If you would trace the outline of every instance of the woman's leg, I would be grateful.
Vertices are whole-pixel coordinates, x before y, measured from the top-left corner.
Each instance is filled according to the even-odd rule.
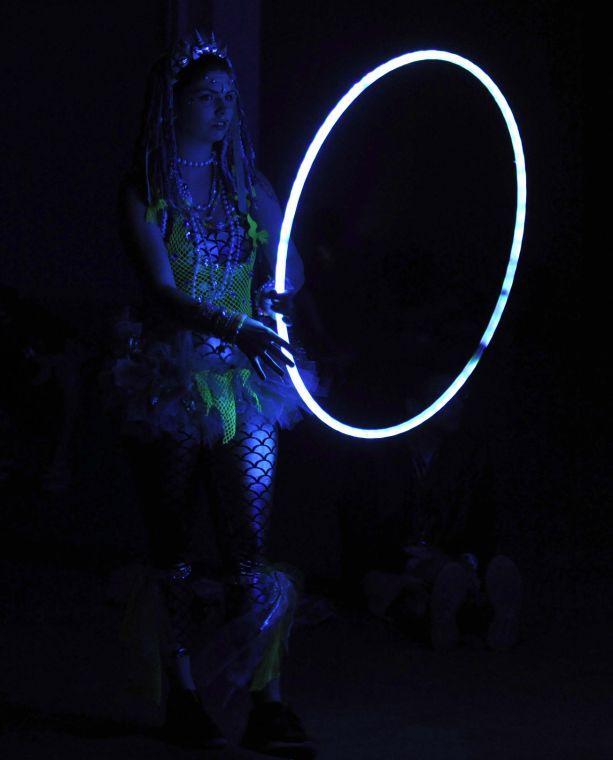
[[[225,517],[225,530],[221,530],[221,548],[229,569],[239,580],[238,588],[242,595],[242,602],[257,612],[269,613],[271,600],[270,572],[259,572],[259,565],[265,563],[277,458],[278,438],[275,426],[257,419],[242,420],[233,442],[215,450],[211,471],[217,482],[218,518]],[[282,700],[278,674],[280,653],[277,648],[273,653],[274,668],[265,667],[265,675],[257,668],[254,677],[267,685],[257,690],[251,689],[253,705],[241,742],[241,746],[270,755],[292,757],[302,750],[309,750],[312,757],[312,745],[298,717]],[[271,624],[281,626],[288,622],[284,616]],[[274,628],[269,632],[278,633],[280,629]],[[227,540],[223,543],[223,533]]]
[[[160,591],[166,602],[172,636],[171,651],[166,652],[166,662],[170,685],[166,706],[166,720],[162,729],[165,740],[185,746],[206,749],[223,747],[228,743],[220,729],[203,707],[192,673],[190,654],[194,630],[193,606],[195,596],[190,582],[194,509],[193,489],[196,485],[196,463],[200,453],[200,440],[185,434],[177,439],[169,436],[141,450],[138,460],[143,506],[153,564],[163,571]]]
[[[168,435],[154,444],[139,447],[136,459],[144,519],[147,530],[151,560],[154,566],[167,572],[167,579],[162,585],[162,594],[166,601],[174,640],[169,671],[170,678],[182,688],[195,690],[189,655],[191,644],[191,617],[194,595],[189,584],[191,569],[189,552],[190,546],[190,528],[192,520],[192,489],[194,485],[195,466],[199,451],[198,441],[187,433],[176,439]]]
[[[262,607],[267,605],[267,589],[262,575],[256,569],[265,561],[267,547],[278,447],[278,432],[273,424],[252,417],[238,422],[235,438],[229,443],[216,449],[211,453],[210,468],[217,502],[218,520],[223,522],[219,538],[224,559],[229,572],[237,577],[243,590],[242,603]],[[255,700],[280,700],[279,679],[274,679],[260,692],[252,692]]]
[[[213,451],[210,462],[210,468],[213,479],[219,516],[223,521],[220,543],[225,562],[229,571],[246,577],[251,569],[265,561],[266,555],[278,446],[278,437],[276,427],[268,422],[246,419],[238,422],[235,438],[229,443]],[[266,601],[259,594],[259,589],[253,586],[250,597],[257,603]]]

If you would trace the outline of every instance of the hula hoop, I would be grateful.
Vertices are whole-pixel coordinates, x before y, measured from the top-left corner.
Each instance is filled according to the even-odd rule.
[[[284,215],[277,252],[275,275],[275,287],[278,292],[284,291],[288,242],[303,187],[317,155],[328,135],[347,108],[371,85],[385,75],[403,66],[422,61],[444,61],[461,67],[477,78],[493,97],[505,120],[513,146],[517,185],[517,199],[514,234],[509,259],[498,300],[477,348],[457,377],[437,399],[420,413],[401,423],[383,428],[361,428],[352,426],[337,420],[326,412],[314,399],[304,384],[297,367],[288,368],[289,375],[297,391],[307,406],[322,422],[341,433],[355,437],[376,439],[390,437],[406,432],[423,423],[443,408],[461,388],[477,366],[480,358],[490,342],[504,311],[514,279],[524,231],[526,211],[526,175],[523,149],[516,121],[510,108],[500,89],[486,73],[468,59],[446,51],[426,50],[401,55],[379,66],[364,76],[342,97],[323,122],[306,152],[295,178]],[[289,340],[288,330],[280,315],[276,315],[277,333],[285,340]]]

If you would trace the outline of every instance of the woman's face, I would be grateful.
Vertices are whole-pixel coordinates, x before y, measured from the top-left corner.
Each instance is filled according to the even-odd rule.
[[[177,131],[182,134],[206,143],[213,143],[223,139],[235,117],[237,101],[237,91],[233,80],[227,72],[221,71],[210,71],[188,85],[181,94],[178,105],[177,114]]]

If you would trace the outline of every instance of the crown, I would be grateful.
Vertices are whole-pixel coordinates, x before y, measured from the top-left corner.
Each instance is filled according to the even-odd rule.
[[[170,55],[170,62],[173,75],[177,76],[181,70],[204,55],[211,55],[227,61],[231,68],[231,63],[227,56],[227,47],[219,45],[212,31],[210,37],[203,37],[197,28],[193,33],[194,41],[192,42],[188,39],[183,39],[178,42],[173,49]]]

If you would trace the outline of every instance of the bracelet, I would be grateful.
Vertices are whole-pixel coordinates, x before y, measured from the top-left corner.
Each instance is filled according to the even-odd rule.
[[[201,308],[201,314],[211,321],[212,330],[222,341],[234,343],[243,325],[247,318],[247,315],[240,312],[229,311],[222,307],[215,307],[205,303]]]
[[[225,341],[231,332],[232,325],[234,318],[234,314],[228,312],[223,308],[221,308],[216,316],[215,321],[216,330],[220,338]]]
[[[219,333],[222,340],[230,343],[234,341],[236,331],[236,327],[241,317],[240,312],[225,312],[224,310],[223,315],[220,319],[220,326]]]
[[[242,328],[247,318],[247,314],[240,314],[234,332],[232,342],[235,343]]]
[[[269,276],[266,280],[256,291],[254,296],[254,300],[256,307],[257,316],[270,316],[263,305],[265,299],[264,295],[266,292],[274,289],[275,281],[274,277]]]

